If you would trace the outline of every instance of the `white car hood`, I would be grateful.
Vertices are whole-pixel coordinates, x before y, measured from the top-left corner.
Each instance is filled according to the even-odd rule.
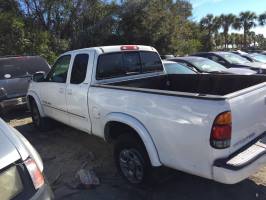
[[[0,170],[13,163],[20,159],[21,159],[21,157],[15,146],[12,143],[9,138],[8,138],[4,132],[10,133],[8,132],[10,132],[6,126],[0,118]]]

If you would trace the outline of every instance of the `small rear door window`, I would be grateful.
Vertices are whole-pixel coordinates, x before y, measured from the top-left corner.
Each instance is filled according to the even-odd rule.
[[[158,54],[155,52],[143,52],[139,53],[141,54],[142,67],[142,71],[145,72],[149,72],[162,71],[163,69],[162,63],[160,58]]]
[[[89,57],[89,55],[87,54],[78,54],[77,56],[76,54],[74,61],[71,74],[71,78],[70,83],[73,84],[78,84],[82,83],[85,79],[86,78],[87,68]]]

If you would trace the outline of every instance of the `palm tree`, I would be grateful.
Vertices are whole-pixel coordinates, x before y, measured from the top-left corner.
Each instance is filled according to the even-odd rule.
[[[236,43],[238,35],[237,33],[231,33],[229,37],[230,42],[232,46],[232,48],[237,48],[238,46],[237,45],[237,41]]]
[[[265,40],[264,35],[263,34],[259,34],[258,33],[257,38],[258,47],[261,48],[264,46]]]
[[[223,45],[223,38],[221,34],[217,32],[217,33],[214,34],[214,41],[216,49],[221,49],[221,48]]]
[[[237,34],[236,32],[235,41],[235,42],[237,49],[241,49],[242,47],[242,34]]]
[[[206,30],[207,32],[207,40],[206,49],[211,50],[213,42],[212,37],[212,35],[218,31],[219,27],[217,21],[218,23],[218,21],[217,17],[215,17],[211,14],[209,14],[207,15],[200,20],[200,24],[201,30]]]
[[[262,13],[261,16],[260,14],[258,18],[259,24],[259,25],[263,26],[266,25],[266,12]]]
[[[244,31],[244,47],[247,48],[247,37],[250,30],[252,28],[256,26],[256,21],[257,17],[255,13],[253,12],[247,11],[245,12],[241,12],[236,20],[235,25],[234,23],[234,28],[239,29],[243,29]]]
[[[224,42],[224,44],[225,50],[228,46],[228,33],[230,28],[234,23],[236,18],[235,15],[231,14],[225,15],[223,14],[219,16],[219,22],[220,22],[219,24],[220,26],[223,30]]]
[[[250,31],[248,35],[251,42],[252,44],[253,42],[253,47],[256,47],[257,42],[257,38],[256,35],[254,31],[251,31],[251,33]]]

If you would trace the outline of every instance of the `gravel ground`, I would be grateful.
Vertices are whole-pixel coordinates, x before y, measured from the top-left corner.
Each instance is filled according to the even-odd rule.
[[[44,162],[45,175],[51,185],[57,199],[83,200],[106,199],[124,199],[133,200],[137,199],[150,200],[161,200],[165,199],[170,200],[174,199],[183,200],[209,199],[222,200],[224,199],[229,200],[254,200],[266,200],[266,167],[265,167],[248,179],[234,185],[225,185],[191,175],[166,169],[159,176],[160,182],[149,188],[135,188],[125,182],[118,174],[113,163],[112,156],[112,146],[107,144],[102,140],[98,138],[60,124],[53,130],[48,132],[40,132],[33,127],[29,112],[23,110],[12,110],[1,117],[12,126],[18,129],[33,145],[39,152]],[[73,189],[74,184],[73,180],[77,171],[82,168],[89,169],[93,169],[96,173],[100,180],[100,185],[94,188],[86,189]]]

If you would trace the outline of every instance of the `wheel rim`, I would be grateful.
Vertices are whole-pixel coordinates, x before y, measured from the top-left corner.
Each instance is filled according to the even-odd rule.
[[[144,175],[144,169],[143,160],[141,155],[137,150],[133,149],[125,149],[123,150],[122,150],[119,156],[119,162],[121,170],[123,174],[127,179],[130,182],[135,184],[138,183],[142,182]]]
[[[36,126],[39,126],[40,122],[40,118],[39,113],[36,107],[34,106],[32,110],[32,117],[33,121]]]

